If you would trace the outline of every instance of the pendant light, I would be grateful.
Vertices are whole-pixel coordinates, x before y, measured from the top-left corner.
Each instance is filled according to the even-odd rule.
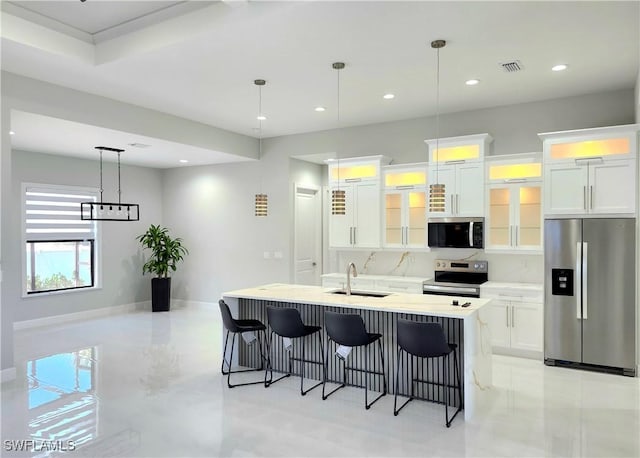
[[[120,154],[126,150],[102,146],[97,146],[94,148],[100,151],[100,202],[81,202],[81,220],[114,221],[139,221],[139,204],[121,203],[121,185],[120,162]],[[116,203],[103,201],[103,151],[116,152],[117,156],[118,186],[118,202]]]
[[[445,184],[439,182],[438,167],[439,162],[438,158],[439,154],[439,123],[440,109],[439,105],[440,95],[440,49],[446,45],[446,40],[435,40],[431,42],[431,47],[436,50],[437,55],[436,64],[436,137],[435,158],[436,167],[435,182],[429,185],[429,212],[437,213],[438,212],[445,212],[445,197],[446,193]]]
[[[258,159],[260,162],[262,155],[262,121],[266,119],[262,111],[262,87],[266,85],[266,81],[262,79],[255,79],[254,83],[258,88],[258,112],[257,119],[259,123],[258,132],[259,130],[259,154]],[[264,217],[268,216],[268,195],[262,192],[262,175],[260,178],[260,193],[255,195],[255,200],[254,215],[258,217]]]
[[[337,188],[332,190],[331,195],[331,209],[332,215],[346,215],[346,192],[344,189],[340,189],[340,178],[339,151],[336,152],[337,165],[336,169],[338,174],[337,179]],[[336,62],[332,64],[332,68],[337,71],[337,121],[338,135],[340,135],[340,70],[345,69],[345,63],[341,62]]]

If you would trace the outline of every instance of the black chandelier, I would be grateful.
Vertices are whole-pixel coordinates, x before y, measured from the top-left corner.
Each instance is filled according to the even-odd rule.
[[[100,151],[100,202],[81,202],[81,220],[112,221],[139,221],[139,204],[121,203],[120,155],[125,150],[102,146],[98,146],[94,148]],[[103,151],[117,152],[118,188],[118,202],[103,202]]]

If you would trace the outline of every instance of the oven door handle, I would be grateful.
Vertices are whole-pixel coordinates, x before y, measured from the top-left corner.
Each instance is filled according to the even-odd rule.
[[[444,286],[431,285],[423,287],[423,292],[427,293],[432,290],[433,291],[439,291],[455,293],[457,292],[466,293],[476,293],[478,288],[466,287],[456,287]]]

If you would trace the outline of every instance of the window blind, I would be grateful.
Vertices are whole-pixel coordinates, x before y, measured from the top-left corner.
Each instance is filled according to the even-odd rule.
[[[25,225],[25,235],[26,241],[82,240],[95,239],[96,231],[95,221],[81,221],[81,202],[96,201],[97,193],[85,190],[61,189],[31,186],[27,186],[24,193]]]

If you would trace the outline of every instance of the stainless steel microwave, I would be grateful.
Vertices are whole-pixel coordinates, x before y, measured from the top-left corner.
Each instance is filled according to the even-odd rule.
[[[428,247],[453,248],[484,248],[484,218],[443,218],[428,221]]]

